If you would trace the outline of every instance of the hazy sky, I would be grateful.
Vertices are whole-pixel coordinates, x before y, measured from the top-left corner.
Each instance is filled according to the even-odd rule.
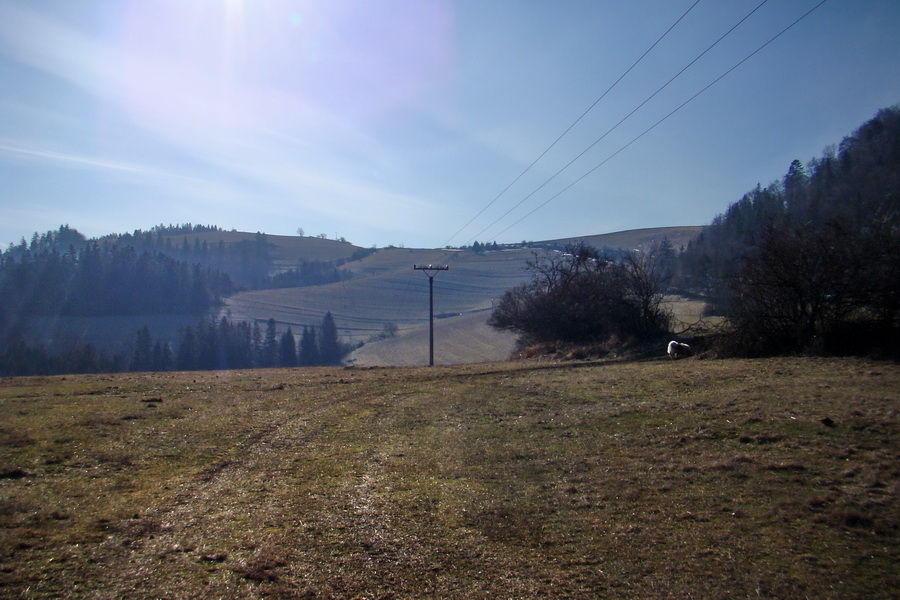
[[[274,234],[336,235],[362,246],[433,247],[479,241],[513,242],[595,234],[644,227],[705,224],[757,184],[781,178],[794,158],[807,162],[883,109],[900,101],[900,0],[830,0],[649,132],[631,142],[816,5],[820,0],[770,0],[621,124],[615,126],[760,4],[761,0],[701,0],[552,150],[498,199],[498,195],[656,42],[696,1],[687,0],[0,0],[0,245],[68,224],[91,237],[183,221]],[[600,137],[599,142],[543,188],[537,188]],[[558,193],[601,163],[600,167],[567,190]]]

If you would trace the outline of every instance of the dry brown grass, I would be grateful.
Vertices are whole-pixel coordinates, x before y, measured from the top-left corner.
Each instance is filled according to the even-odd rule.
[[[331,369],[5,379],[0,387],[0,597],[191,598],[895,598],[900,589],[898,397],[900,368],[861,360],[794,359],[747,361],[504,363],[435,368]]]
[[[434,360],[436,365],[449,365],[508,360],[516,348],[516,334],[495,329],[487,325],[488,311],[454,317],[436,320],[434,324],[435,348]],[[428,364],[429,354],[429,329],[426,323],[403,332],[398,336],[364,345],[349,355],[345,362],[359,366],[423,366]]]

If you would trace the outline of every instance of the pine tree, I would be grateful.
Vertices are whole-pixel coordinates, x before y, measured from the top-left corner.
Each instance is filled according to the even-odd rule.
[[[129,368],[130,371],[147,371],[153,369],[153,352],[151,336],[148,326],[144,326],[137,332],[132,359]]]
[[[277,365],[278,357],[278,344],[276,328],[276,321],[271,317],[267,322],[266,332],[263,347],[263,357],[262,366],[267,367],[273,367]]]
[[[252,365],[255,367],[259,367],[263,366],[262,346],[263,348],[262,340],[262,336],[258,321],[254,321],[251,334],[250,347]]]
[[[319,364],[319,356],[315,328],[304,326],[303,332],[299,344],[299,364],[302,366],[314,366]]]
[[[320,327],[319,346],[320,363],[324,365],[337,365],[341,363],[342,353],[335,322],[331,313],[327,312]]]
[[[290,326],[287,331],[282,335],[279,346],[279,362],[282,367],[297,367],[297,346]]]
[[[808,209],[807,197],[809,180],[802,162],[795,159],[792,162],[787,173],[783,179],[783,187],[787,211],[794,216],[800,216],[802,220],[805,220]]]
[[[178,349],[176,361],[176,368],[183,371],[194,370],[196,363],[195,355],[196,353],[196,343],[195,336],[192,326],[187,326],[183,332],[181,341]]]
[[[152,369],[155,371],[166,371],[171,370],[173,359],[170,347],[168,343],[163,343],[159,340],[157,340],[153,349],[153,364]]]

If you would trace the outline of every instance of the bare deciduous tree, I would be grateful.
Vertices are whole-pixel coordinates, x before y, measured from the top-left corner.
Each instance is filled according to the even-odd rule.
[[[531,281],[507,291],[497,304],[489,321],[492,327],[519,333],[521,344],[558,341],[576,343],[605,342],[614,337],[620,340],[648,340],[665,333],[669,327],[669,316],[662,308],[662,283],[659,279],[660,270],[652,255],[627,254],[618,260],[582,243],[568,247],[564,253],[548,253],[528,262],[528,267],[532,274]]]

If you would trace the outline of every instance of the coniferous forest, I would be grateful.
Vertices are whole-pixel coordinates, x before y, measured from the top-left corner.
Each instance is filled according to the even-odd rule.
[[[783,178],[765,187],[757,186],[713,220],[680,256],[679,275],[673,283],[682,290],[709,299],[715,311],[728,317],[730,332],[724,339],[729,353],[754,356],[801,352],[837,354],[881,352],[897,355],[900,329],[900,123],[900,105],[884,109],[838,145],[806,163],[794,159]]]
[[[349,351],[338,339],[331,315],[323,322],[315,353],[292,359],[277,348],[288,344],[286,334],[276,342],[259,334],[259,324],[210,322],[204,317],[227,296],[240,289],[312,285],[340,280],[345,276],[333,263],[311,261],[277,275],[270,275],[272,264],[264,234],[257,234],[254,241],[212,245],[172,241],[172,235],[217,231],[216,227],[194,226],[187,224],[90,240],[67,225],[9,247],[0,257],[0,375],[161,370],[216,369],[335,364]],[[64,343],[37,344],[30,340],[25,325],[32,318],[99,317],[124,316],[137,318],[164,315],[195,316],[197,325],[183,327],[174,342],[154,338],[148,327],[122,333],[122,345],[132,349],[109,353],[87,345]],[[319,342],[326,343],[326,351],[319,352]],[[304,335],[315,335],[311,326]],[[330,348],[339,348],[337,356]]]
[[[133,334],[132,350],[127,353],[100,353],[91,345],[57,348],[29,345],[20,338],[9,339],[0,355],[0,375],[44,375],[70,373],[212,370],[338,365],[351,348],[339,339],[332,315],[328,312],[318,327],[304,327],[298,340],[290,328],[279,336],[276,331],[276,323],[272,318],[262,328],[258,322],[231,322],[225,316],[218,320],[201,318],[195,324],[182,328],[174,345],[154,337],[148,326],[142,327]]]

